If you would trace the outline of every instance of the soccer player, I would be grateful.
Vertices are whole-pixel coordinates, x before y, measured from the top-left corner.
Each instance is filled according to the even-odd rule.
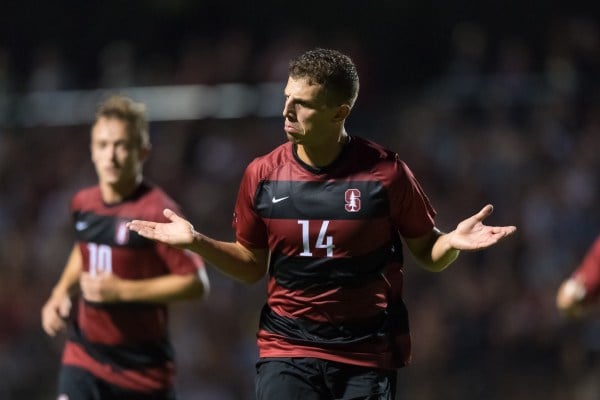
[[[235,242],[219,241],[198,232],[190,222],[168,209],[163,212],[171,223],[134,220],[127,225],[142,236],[196,252],[224,273],[246,283],[256,282],[268,272],[268,297],[261,314],[257,341],[260,355],[257,365],[256,392],[258,399],[314,400],[321,399],[394,399],[396,383],[396,369],[405,365],[411,356],[407,312],[402,300],[403,238],[410,252],[430,271],[441,271],[457,258],[460,250],[484,249],[515,232],[515,226],[497,227],[484,225],[483,221],[493,211],[490,204],[457,225],[455,230],[444,234],[434,224],[435,211],[415,176],[397,154],[363,138],[347,133],[345,124],[359,93],[359,78],[355,65],[349,57],[335,50],[313,49],[301,55],[290,63],[283,110],[284,128],[289,141],[250,163],[242,177],[234,212]]]
[[[563,281],[560,286],[557,293],[556,302],[558,309],[565,313],[566,315],[576,317],[581,316],[595,306],[599,306],[596,302],[600,294],[600,236],[598,236],[592,245],[585,254],[581,263],[571,274],[568,278]]]
[[[150,152],[150,144],[145,106],[123,96],[111,96],[100,105],[91,132],[91,156],[98,178],[98,184],[80,191],[73,196],[70,204],[76,241],[60,278],[41,312],[43,329],[52,337],[68,327],[68,336],[64,348],[58,386],[58,399],[78,400],[123,399],[175,399],[174,384],[174,356],[168,333],[167,303],[178,300],[198,298],[208,293],[209,284],[203,260],[198,254],[146,239],[127,229],[126,223],[133,218],[161,219],[164,207],[178,209],[177,204],[158,187],[143,179],[143,164]],[[71,299],[75,295],[79,301],[71,311]],[[73,317],[68,321],[70,310]]]

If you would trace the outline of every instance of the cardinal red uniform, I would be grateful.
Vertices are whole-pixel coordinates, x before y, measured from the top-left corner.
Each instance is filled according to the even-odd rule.
[[[575,278],[583,284],[585,288],[585,301],[588,302],[593,301],[600,296],[600,235],[586,253],[582,262],[572,275]]]
[[[412,173],[396,154],[372,142],[352,136],[339,158],[327,168],[317,169],[308,166],[299,159],[292,143],[283,144],[267,155],[254,160],[245,171],[236,203],[233,223],[238,241],[248,248],[269,248],[271,252],[269,267],[268,298],[261,315],[258,342],[261,358],[284,357],[311,357],[365,367],[392,369],[405,365],[410,357],[410,342],[407,312],[402,301],[402,245],[399,237],[419,237],[431,231],[434,226],[435,211]]]
[[[139,303],[92,303],[81,299],[75,312],[62,360],[63,366],[81,368],[112,385],[128,390],[147,393],[168,391],[172,387],[174,378],[174,356],[168,333],[168,320],[167,307],[161,304]],[[177,205],[160,189],[145,183],[138,188],[132,197],[121,203],[108,205],[102,202],[99,186],[83,189],[72,198],[71,206],[76,237],[83,257],[84,271],[94,274],[111,273],[125,279],[146,279],[168,274],[182,274],[197,273],[198,268],[205,268],[201,259],[198,255],[145,239],[127,229],[126,222],[132,219],[166,220],[162,214],[164,208],[178,209]]]

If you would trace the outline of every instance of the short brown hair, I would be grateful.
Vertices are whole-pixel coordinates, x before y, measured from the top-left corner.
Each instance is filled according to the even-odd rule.
[[[298,58],[292,60],[289,65],[288,72],[290,77],[295,79],[300,78],[306,78],[310,84],[317,84],[321,85],[330,92],[331,100],[337,104],[347,104],[352,107],[358,95],[359,87],[359,79],[357,69],[350,57],[338,51],[329,49],[317,48],[301,54]]]
[[[112,95],[103,101],[99,106],[96,113],[96,122],[100,117],[111,118],[116,118],[124,121],[127,123],[130,134],[140,147],[150,147],[149,125],[146,113],[146,105],[140,102],[136,102],[127,96],[121,95]]]

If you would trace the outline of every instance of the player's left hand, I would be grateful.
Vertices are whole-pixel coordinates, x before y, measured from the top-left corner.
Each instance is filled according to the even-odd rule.
[[[493,206],[489,204],[481,209],[478,213],[464,220],[458,224],[456,229],[451,233],[450,240],[450,245],[454,248],[460,250],[476,250],[485,248],[495,244],[499,241],[513,234],[516,230],[516,226],[488,226],[483,224],[483,220],[489,216],[493,211]]]
[[[104,273],[94,276],[89,273],[82,273],[80,280],[80,286],[83,297],[87,300],[93,302],[102,302],[107,303],[120,301],[120,287],[121,279],[110,273]]]

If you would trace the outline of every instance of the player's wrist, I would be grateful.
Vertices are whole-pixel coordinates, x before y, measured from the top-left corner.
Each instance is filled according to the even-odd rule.
[[[203,245],[206,240],[206,236],[203,235],[199,232],[192,228],[192,235],[191,242],[186,245],[185,247],[189,250],[193,250]]]
[[[439,247],[440,251],[444,258],[449,258],[453,260],[459,255],[460,251],[458,247],[454,244],[455,240],[455,237],[457,234],[455,230],[447,233],[439,232],[439,236],[436,243]]]
[[[139,281],[135,281],[122,279],[119,279],[114,281],[114,291],[113,298],[109,300],[113,302],[130,302],[136,300],[135,295],[139,293],[139,289],[135,287],[136,283],[139,283]]]
[[[50,297],[57,300],[61,300],[66,297],[70,296],[71,291],[69,288],[62,286],[57,286],[53,288],[53,289]]]

